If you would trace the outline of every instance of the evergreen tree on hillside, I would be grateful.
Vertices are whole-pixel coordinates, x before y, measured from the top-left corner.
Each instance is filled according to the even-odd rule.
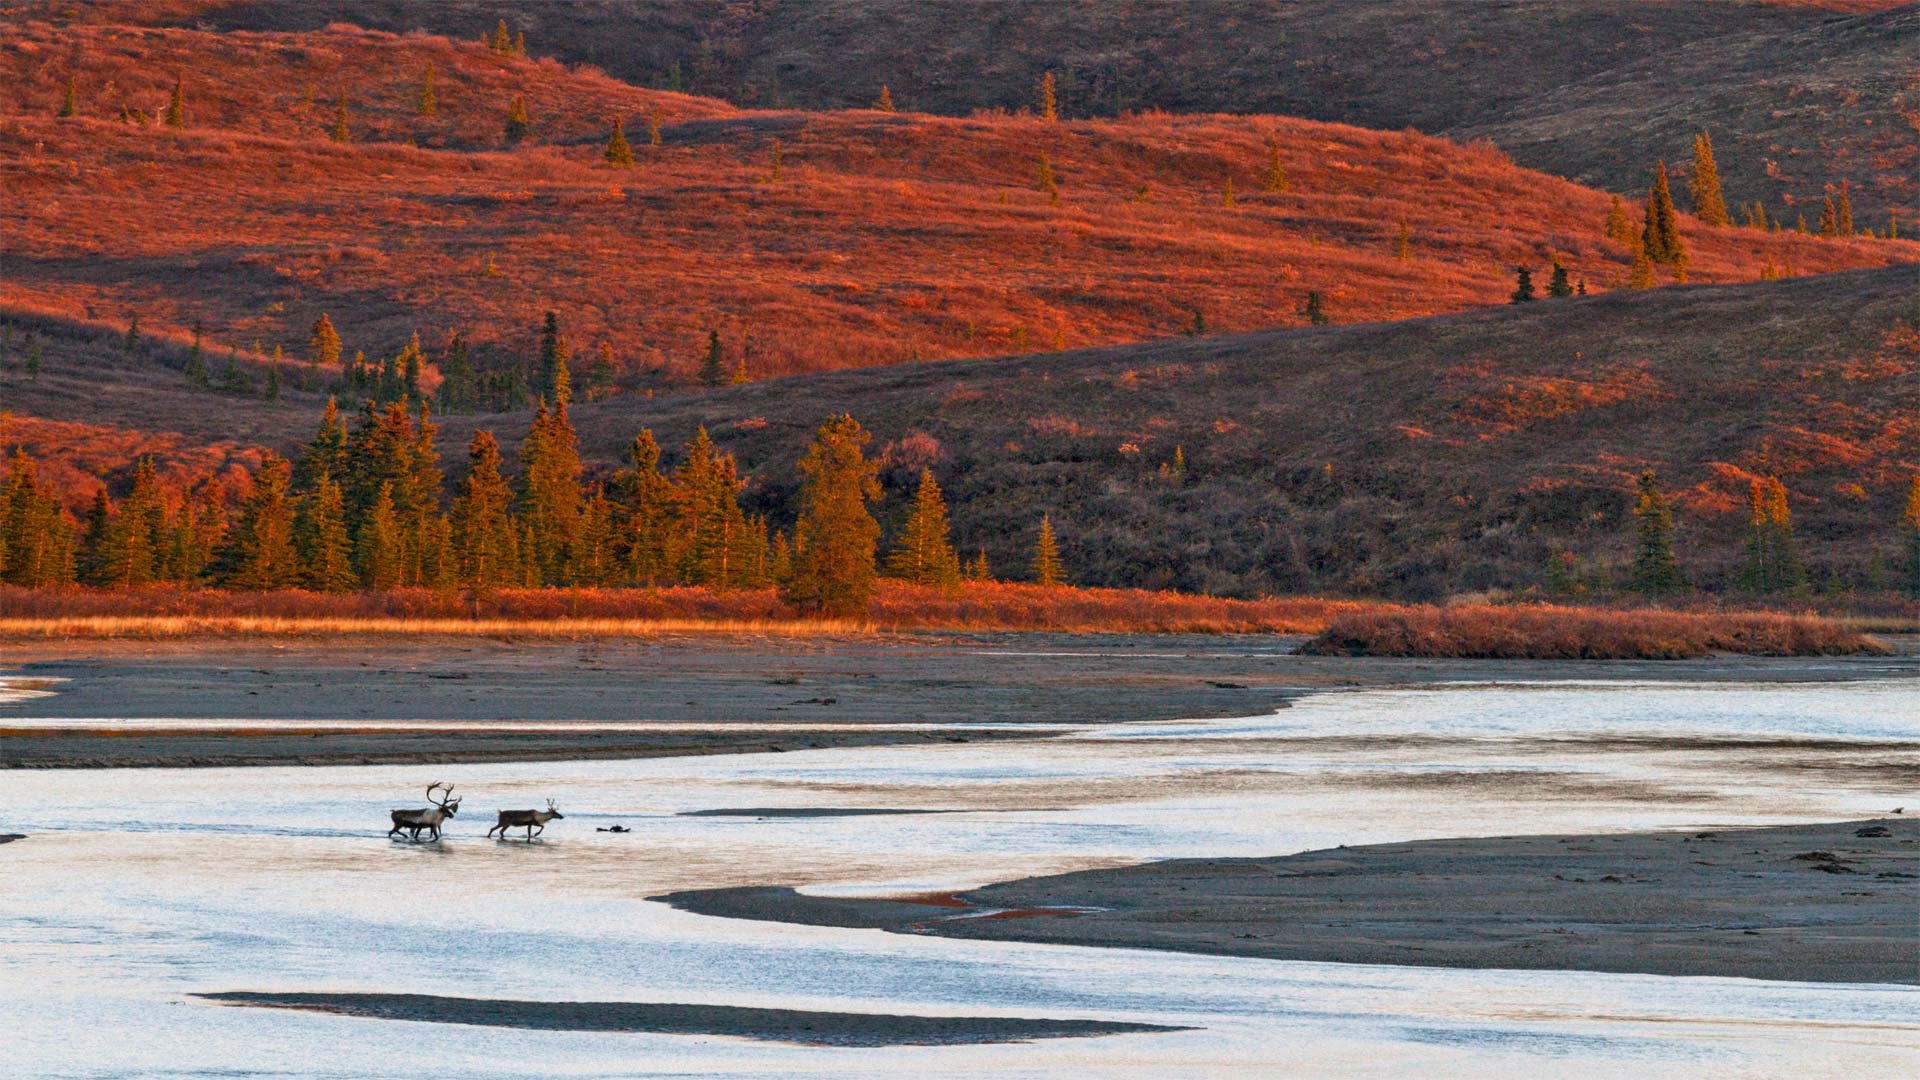
[[[1412,236],[1409,224],[1406,219],[1402,218],[1399,225],[1395,246],[1395,258],[1403,262],[1410,261],[1412,254]]]
[[[516,527],[511,517],[512,493],[501,473],[501,453],[492,433],[478,430],[470,443],[467,472],[457,486],[451,514],[451,542],[457,584],[483,594],[515,584],[519,575]]]
[[[1636,551],[1632,576],[1632,588],[1643,596],[1658,597],[1679,591],[1684,585],[1673,549],[1673,521],[1670,506],[1657,485],[1655,474],[1650,471],[1639,476],[1633,513],[1636,518]]]
[[[959,563],[951,541],[951,531],[946,504],[930,470],[923,469],[913,508],[887,562],[888,574],[919,584],[949,587],[961,580]]]
[[[1804,569],[1800,563],[1795,546],[1786,489],[1776,476],[1752,481],[1750,492],[1750,507],[1746,561],[1740,577],[1742,587],[1758,594],[1774,594],[1802,588],[1806,585]]]
[[[594,362],[590,367],[587,400],[592,401],[604,400],[612,395],[615,386],[616,366],[611,343],[603,339],[599,344]]]
[[[1616,194],[1611,197],[1605,231],[1606,237],[1637,251],[1641,245],[1641,231],[1634,227],[1625,201]]]
[[[338,410],[335,399],[328,397],[319,428],[304,449],[293,470],[292,485],[296,492],[310,493],[315,489],[321,477],[336,478],[348,475],[348,436],[345,423]]]
[[[1905,559],[1905,591],[1911,596],[1920,598],[1920,474],[1910,477],[1905,508],[1901,521],[1901,530],[1904,535]]]
[[[355,532],[355,565],[362,584],[369,590],[384,591],[400,587],[404,582],[405,550],[394,498],[394,485],[390,482],[383,484],[373,497]]]
[[[611,136],[603,152],[603,162],[609,166],[616,168],[631,168],[635,163],[634,154],[624,134],[623,123],[619,117],[615,117]]]
[[[1330,319],[1325,309],[1325,301],[1322,293],[1317,290],[1309,290],[1303,308],[1303,315],[1310,325],[1324,325],[1329,323]]]
[[[183,76],[177,76],[164,117],[164,124],[170,128],[181,129],[186,126],[186,116],[184,104],[184,89]]]
[[[874,107],[877,111],[895,112],[895,106],[888,86],[883,84],[880,91]]]
[[[967,567],[966,576],[967,580],[979,583],[988,583],[993,580],[989,563],[984,548],[980,548],[974,560]]]
[[[627,577],[634,582],[650,586],[670,580],[674,575],[673,559],[670,554],[669,534],[676,514],[677,501],[675,486],[659,470],[661,452],[650,430],[643,429],[633,442],[629,451],[630,467],[619,476],[620,507],[616,519],[616,530],[621,536],[626,555]]]
[[[61,118],[69,118],[77,116],[77,77],[70,73],[65,85],[60,105],[57,110],[56,115]]]
[[[1647,199],[1641,245],[1650,261],[1679,267],[1685,260],[1685,250],[1679,231],[1677,215],[1671,195],[1666,168],[1663,161],[1657,164]]]
[[[783,154],[781,141],[777,138],[770,141],[769,156],[769,171],[768,178],[769,182],[777,183],[782,181],[784,177],[783,166]]]
[[[1048,195],[1053,203],[1059,203],[1059,190],[1056,178],[1048,155],[1043,152],[1039,155],[1036,171],[1036,189]]]
[[[560,403],[559,387],[570,359],[570,350],[556,311],[545,312],[535,372],[536,393],[546,402]]]
[[[582,496],[580,481],[582,469],[578,453],[578,442],[564,403],[555,403],[551,410],[543,403],[522,446],[518,517],[528,531],[532,548],[522,552],[542,583],[559,584],[564,579],[579,526]]]
[[[649,145],[656,147],[661,146],[663,141],[662,132],[662,120],[657,108],[650,112],[648,123]]]
[[[242,505],[241,516],[232,529],[218,561],[217,575],[221,583],[231,588],[257,590],[293,588],[299,584],[299,562],[293,543],[293,514],[288,493],[288,462],[268,450],[253,478],[254,490]]]
[[[1038,89],[1038,111],[1042,120],[1049,122],[1058,122],[1058,105],[1055,76],[1049,70],[1043,76]]]
[[[108,551],[113,525],[110,500],[106,487],[102,486],[96,489],[88,512],[82,524],[76,558],[76,572],[78,580],[83,584],[98,585],[103,583],[109,563]],[[0,537],[0,566],[4,565],[6,551],[4,537]]]
[[[1034,583],[1048,587],[1060,586],[1064,581],[1061,561],[1055,534],[1048,515],[1043,515],[1035,545],[1030,570]]]
[[[342,342],[327,314],[322,313],[311,326],[307,362],[309,370],[338,365],[341,358]]]
[[[504,19],[501,19],[487,38],[487,43],[490,50],[500,55],[511,55],[513,48],[513,40],[509,29]]]
[[[347,143],[351,141],[351,134],[349,126],[347,100],[346,92],[343,88],[338,95],[334,122],[329,132],[329,138],[336,143]]]
[[[1512,304],[1518,304],[1532,301],[1536,299],[1536,291],[1532,279],[1530,268],[1524,265],[1516,267],[1516,286],[1508,301]]]
[[[1651,289],[1655,283],[1653,262],[1644,249],[1640,249],[1635,253],[1628,284],[1631,289]]]
[[[439,364],[442,381],[437,394],[440,412],[461,413],[471,411],[478,406],[478,393],[477,374],[473,366],[463,334],[456,332],[449,340]]]
[[[1574,292],[1566,266],[1556,257],[1552,263],[1552,270],[1547,291],[1547,296],[1555,298],[1561,298],[1573,296]]]
[[[353,590],[359,582],[352,561],[353,547],[346,521],[343,493],[329,474],[321,473],[314,481],[310,491],[298,499],[293,528],[294,545],[300,568],[300,583],[305,588],[326,592],[345,592]]]
[[[1704,224],[1719,227],[1731,224],[1724,200],[1709,133],[1704,131],[1695,137],[1693,171],[1691,187],[1695,214]]]
[[[1263,180],[1264,190],[1271,195],[1290,191],[1290,182],[1282,161],[1280,147],[1277,141],[1270,140],[1267,145],[1268,149],[1268,164]]]
[[[281,397],[282,385],[282,354],[280,348],[276,345],[272,360],[269,365],[263,393],[264,400],[268,403],[278,403]]]
[[[1823,238],[1833,238],[1839,236],[1838,218],[1834,199],[1830,196],[1825,196],[1823,200],[1823,207],[1818,229],[1818,235]]]
[[[717,330],[710,330],[708,343],[697,375],[702,385],[709,387],[717,387],[725,384],[724,351]]]
[[[202,328],[197,321],[193,327],[193,334],[183,368],[183,374],[189,385],[203,388],[209,385],[210,379],[204,355]]]
[[[56,588],[72,584],[76,578],[74,534],[71,521],[51,489],[39,480],[32,460],[16,448],[4,486],[0,491],[0,579],[21,588]]]
[[[506,114],[503,135],[505,142],[509,145],[515,145],[524,140],[531,133],[530,119],[524,97],[517,94],[511,101]]]
[[[829,420],[817,431],[813,443],[798,465],[802,476],[799,519],[796,524],[791,571],[782,589],[783,600],[803,610],[838,617],[857,617],[865,612],[876,588],[875,550],[880,529],[865,505],[880,496],[876,464],[864,458],[864,447],[871,437],[851,416],[842,414]]]
[[[1856,233],[1850,195],[1850,183],[1843,179],[1839,187],[1837,199],[1835,202],[1836,234],[1842,237],[1854,237]]]
[[[435,66],[430,60],[424,68],[417,108],[418,115],[431,117],[437,113],[437,97],[435,83]]]

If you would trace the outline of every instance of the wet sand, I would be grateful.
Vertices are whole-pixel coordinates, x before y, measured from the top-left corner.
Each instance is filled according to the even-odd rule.
[[[1089,1020],[983,1016],[920,1016],[751,1008],[698,1004],[616,1002],[551,1002],[461,998],[411,994],[226,992],[193,995],[198,998],[234,1005],[313,1010],[370,1018],[574,1032],[633,1032],[730,1036],[825,1046],[856,1047],[978,1044],[1182,1029],[1158,1025]]]
[[[427,637],[366,643],[226,640],[36,642],[5,647],[3,675],[60,680],[53,695],[0,706],[0,767],[79,767],[374,764],[663,756],[1025,736],[1019,730],[826,731],[808,725],[1094,723],[1258,715],[1314,690],[1475,680],[1639,679],[1820,681],[1920,674],[1914,643],[1903,643],[1901,657],[1590,662],[1408,660],[1293,656],[1298,639],[1258,636],[998,634],[921,634],[809,639],[686,635],[580,643]],[[111,731],[112,722],[153,718],[417,721],[423,729],[409,732],[216,730]],[[476,721],[641,721],[688,726],[681,732],[447,732],[432,723]],[[8,721],[35,717],[103,720],[97,730],[46,732]],[[701,730],[718,722],[780,725],[767,733]]]
[[[1920,984],[1920,819],[1892,818],[1833,824],[1695,832],[1441,840],[1325,850],[1267,859],[1196,859],[1087,871],[998,884],[948,897],[869,900],[806,896],[781,887],[704,890],[655,897],[684,910],[718,916],[1028,942],[1156,949],[1276,959],[1451,967],[1574,970],[1823,982]]]

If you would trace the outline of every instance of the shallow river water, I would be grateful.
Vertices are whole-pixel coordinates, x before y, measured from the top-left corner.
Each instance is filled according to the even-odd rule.
[[[1899,1076],[1920,1073],[1920,991],[1907,987],[1323,964],[957,940],[717,919],[678,912],[644,898],[673,889],[755,883],[877,894],[972,885],[1038,873],[1192,855],[1273,855],[1320,847],[1432,837],[1824,821],[1881,813],[1900,802],[1920,756],[1920,680],[1797,685],[1620,683],[1480,684],[1312,695],[1268,717],[1114,725],[1027,742],[860,748],[701,758],[444,766],[11,772],[0,775],[0,831],[30,834],[0,849],[0,989],[8,1001],[0,1075],[28,1077],[1013,1076]],[[1100,1018],[1180,1025],[1194,1030],[995,1045],[845,1049],[693,1036],[519,1031],[208,1005],[193,992],[362,990],[528,999],[694,1002],[868,1012]],[[442,844],[387,842],[386,808],[415,805],[431,780],[453,781],[466,801]],[[538,805],[551,796],[567,814],[535,845],[483,841],[494,808]],[[683,816],[691,811],[746,807],[909,808],[953,813],[803,818]]]

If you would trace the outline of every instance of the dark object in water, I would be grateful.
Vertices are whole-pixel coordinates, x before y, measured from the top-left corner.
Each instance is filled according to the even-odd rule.
[[[627,833],[632,831],[623,825],[615,825],[610,827],[600,827],[595,831],[609,833]]]

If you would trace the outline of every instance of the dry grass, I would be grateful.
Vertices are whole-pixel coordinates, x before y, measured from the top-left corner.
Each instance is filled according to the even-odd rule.
[[[781,604],[771,589],[716,593],[700,588],[600,590],[511,590],[485,597],[406,589],[383,594],[241,593],[208,589],[155,588],[125,592],[79,589],[42,592],[0,587],[0,638],[162,638],[208,636],[325,636],[359,634],[573,637],[634,636],[692,633],[808,636],[899,631],[1042,631],[1096,633],[1310,633],[1325,626],[1332,615],[1364,609],[1359,602],[1303,598],[1236,600],[1137,590],[1052,588],[1007,584],[968,584],[951,591],[886,581],[865,620],[825,620],[805,617]]]
[[[1718,653],[1772,656],[1884,654],[1886,647],[1838,622],[1814,616],[1763,612],[1681,612],[1661,610],[1606,610],[1549,606],[1499,607],[1477,605],[1362,611],[1339,616],[1302,649],[1314,654],[1495,659],[1687,659]]]

